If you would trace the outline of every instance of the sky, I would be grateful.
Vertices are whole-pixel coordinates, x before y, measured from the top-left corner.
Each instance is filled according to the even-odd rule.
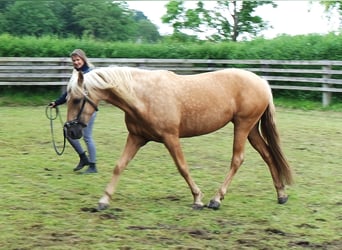
[[[291,0],[283,0],[281,1],[273,1],[277,3],[278,7],[274,8],[271,6],[263,6],[258,8],[256,13],[266,21],[273,27],[262,33],[265,38],[273,38],[280,34],[296,35],[314,33],[325,34],[330,32],[339,31],[339,22],[338,15],[330,15],[330,21],[329,19],[324,11],[324,7],[319,4],[318,1],[299,0],[295,1]],[[142,11],[147,16],[150,21],[157,25],[161,34],[164,35],[172,33],[172,28],[162,23],[161,18],[166,12],[165,6],[169,1],[127,1],[130,8]],[[206,6],[210,7],[216,1],[205,1]],[[187,1],[188,7],[197,2],[198,1]]]

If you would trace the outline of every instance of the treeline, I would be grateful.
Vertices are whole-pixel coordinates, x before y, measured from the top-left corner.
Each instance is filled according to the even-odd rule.
[[[31,36],[40,37],[48,35],[64,38],[68,37],[85,38],[95,38],[99,40],[112,41],[133,41],[154,42],[158,41],[161,37],[156,26],[140,11],[129,9],[127,4],[123,1],[89,0],[67,0],[49,1],[37,0],[33,1],[11,0],[0,0],[0,34],[7,33],[16,36]]]

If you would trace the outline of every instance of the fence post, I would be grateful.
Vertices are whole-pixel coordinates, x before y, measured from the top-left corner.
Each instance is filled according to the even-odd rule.
[[[61,61],[60,59],[60,66],[64,66],[68,64],[67,63],[63,57]],[[62,85],[61,88],[61,92],[62,94],[66,92],[67,88],[67,87],[66,85]],[[65,81],[63,78],[61,81],[65,82]],[[63,73],[65,73],[65,70],[62,70]]]
[[[330,105],[332,93],[331,92],[323,91],[322,94],[322,101],[323,107],[329,106]],[[331,70],[331,65],[326,65],[321,68],[325,71]],[[322,76],[323,79],[329,79],[331,78],[331,74],[329,74],[327,73]],[[322,85],[323,88],[330,88],[332,84],[324,83]]]

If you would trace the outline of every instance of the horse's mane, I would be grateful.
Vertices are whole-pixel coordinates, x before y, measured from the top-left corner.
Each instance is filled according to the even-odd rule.
[[[78,95],[82,94],[87,90],[88,92],[96,95],[98,89],[102,90],[109,89],[116,95],[124,100],[129,102],[134,100],[135,94],[133,90],[133,86],[135,83],[132,76],[132,71],[136,71],[140,69],[133,68],[129,67],[120,67],[112,66],[110,67],[96,68],[84,75],[83,87],[79,87],[78,80],[77,71],[73,73],[73,74],[68,85],[68,91],[72,94]]]

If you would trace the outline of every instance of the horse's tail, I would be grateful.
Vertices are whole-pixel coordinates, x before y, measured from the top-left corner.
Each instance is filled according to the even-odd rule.
[[[276,170],[279,176],[284,184],[290,184],[293,182],[292,173],[291,169],[280,146],[280,139],[278,131],[276,127],[275,120],[275,108],[272,100],[271,100],[266,110],[262,116],[260,125],[261,127],[261,132],[268,145],[269,151],[272,156],[275,163]]]

